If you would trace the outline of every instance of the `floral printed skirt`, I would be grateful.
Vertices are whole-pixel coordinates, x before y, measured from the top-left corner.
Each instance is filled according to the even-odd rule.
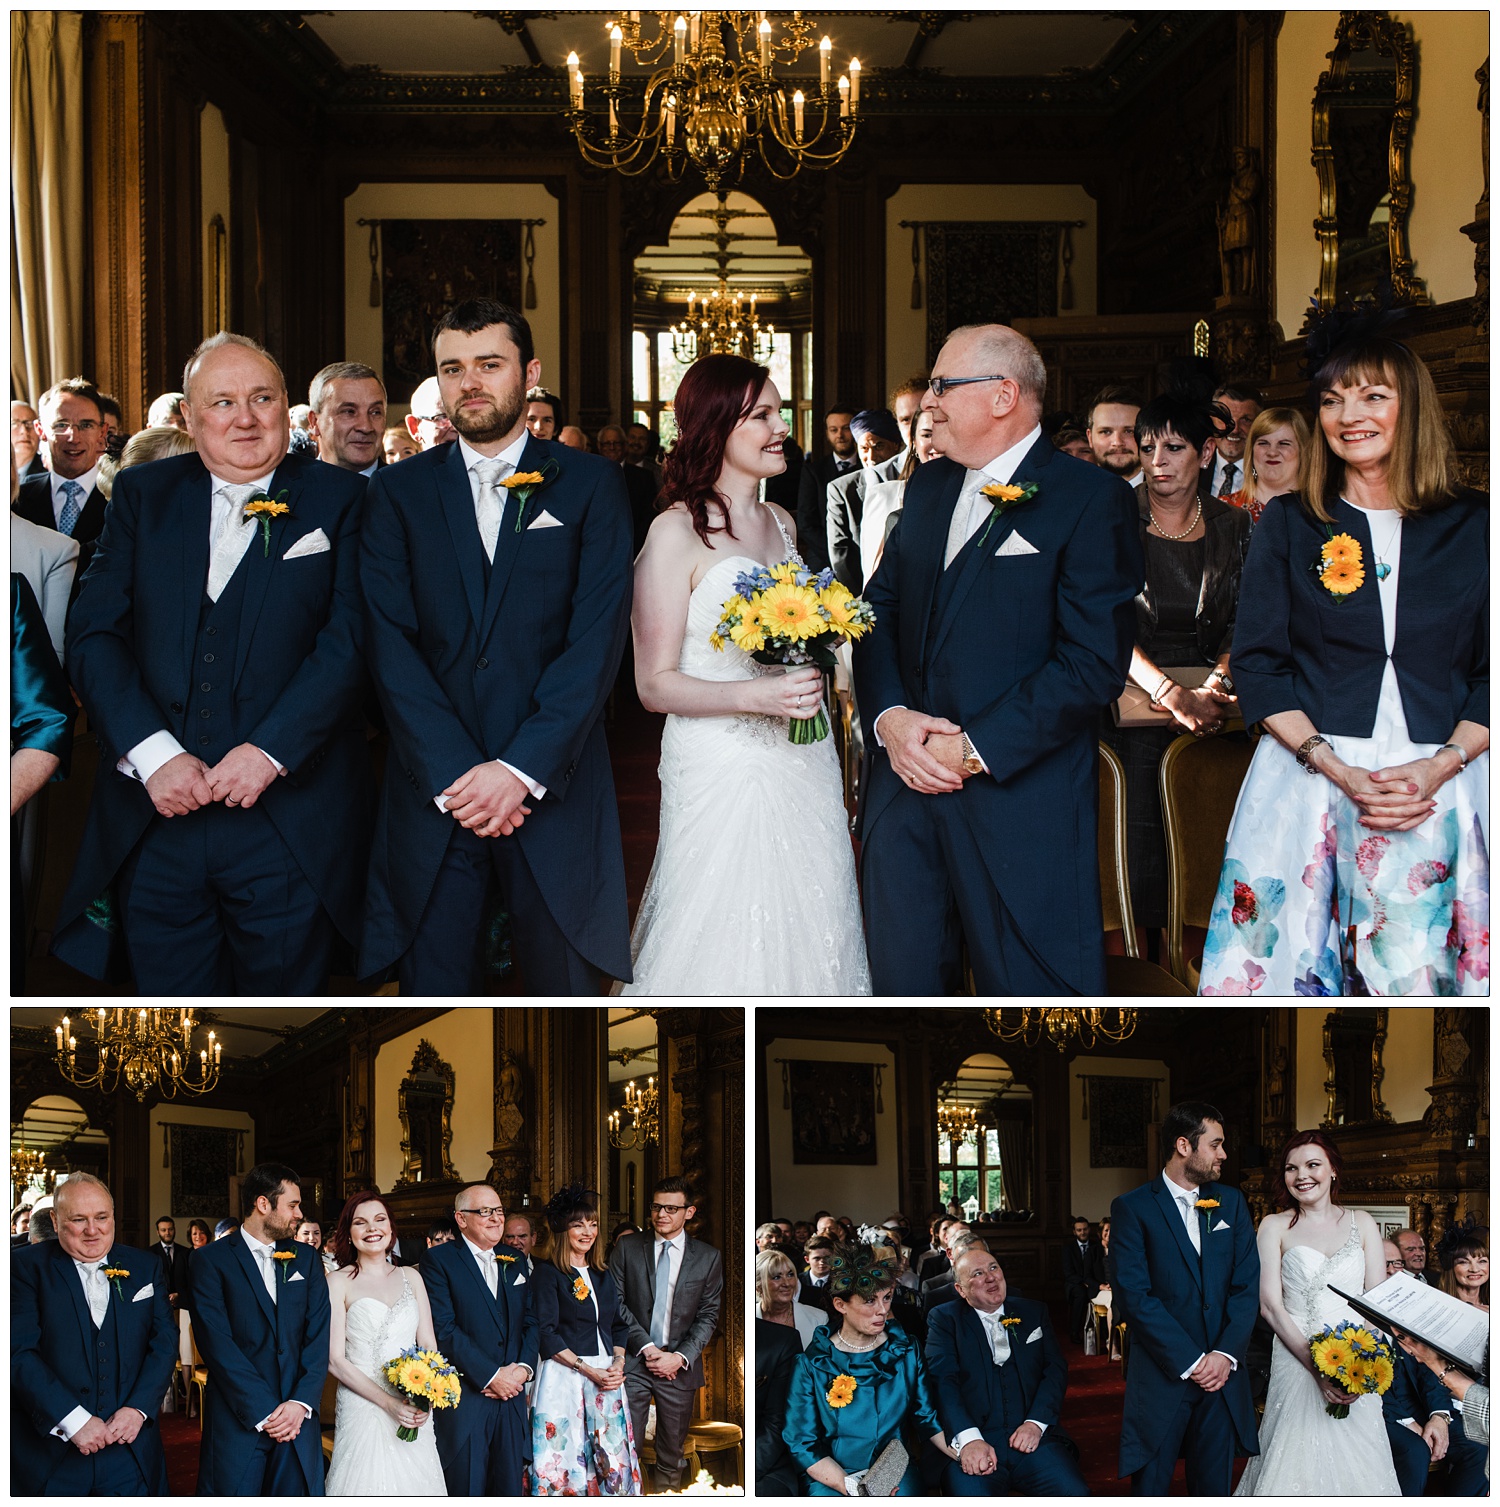
[[[577,1371],[548,1359],[540,1364],[532,1399],[533,1461],[530,1470],[532,1495],[587,1496],[642,1495],[641,1476],[623,1384],[613,1391],[601,1391]],[[612,1356],[579,1357],[596,1370],[609,1367]]]
[[[1359,823],[1359,810],[1328,778],[1303,772],[1292,754],[1268,734],[1260,739],[1231,824],[1203,962],[1201,995],[1394,996],[1488,995],[1487,753],[1437,791],[1435,815],[1410,832],[1375,832]],[[1388,740],[1330,737],[1340,759],[1373,770],[1432,754],[1435,745],[1414,745],[1401,736]]]

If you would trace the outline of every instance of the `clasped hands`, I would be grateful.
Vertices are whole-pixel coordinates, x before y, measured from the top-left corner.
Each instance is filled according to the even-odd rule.
[[[640,1352],[650,1374],[663,1379],[670,1379],[687,1364],[682,1356],[675,1352],[667,1352],[653,1345],[648,1345]]]
[[[1360,808],[1360,824],[1375,831],[1410,831],[1423,824],[1436,810],[1435,793],[1461,767],[1457,755],[1441,751],[1436,755],[1373,771],[1344,763],[1320,747],[1314,751],[1314,764]]]
[[[505,1401],[518,1395],[523,1390],[527,1380],[527,1369],[519,1364],[513,1364],[500,1369],[483,1390],[483,1394],[496,1400]]]
[[[965,1443],[957,1458],[961,1469],[966,1475],[983,1476],[993,1474],[998,1467],[998,1457],[993,1447],[982,1438]],[[1045,1432],[1035,1423],[1026,1421],[1015,1429],[1008,1441],[1011,1448],[1020,1453],[1031,1453],[1037,1451]]]
[[[963,768],[962,729],[946,719],[903,708],[896,708],[883,713],[879,720],[879,734],[886,748],[894,772],[912,789],[929,794],[959,791],[970,773]]]
[[[303,1405],[295,1400],[287,1400],[278,1406],[266,1419],[261,1431],[278,1443],[292,1442],[296,1439],[308,1415]]]
[[[250,808],[277,776],[278,771],[269,758],[254,744],[243,743],[230,750],[219,763],[211,767],[190,753],[183,752],[166,761],[146,780],[146,790],[157,812],[164,817],[185,814],[219,801],[231,806]]]
[[[1189,1375],[1187,1379],[1194,1382],[1207,1392],[1214,1392],[1223,1388],[1232,1372],[1233,1368],[1229,1358],[1217,1352],[1211,1352],[1203,1358]]]
[[[133,1442],[144,1422],[142,1413],[134,1407],[122,1406],[107,1421],[96,1416],[90,1418],[71,1436],[70,1443],[85,1455],[93,1454],[113,1444]]]
[[[523,803],[530,793],[524,783],[503,764],[491,759],[473,767],[440,793],[446,798],[446,810],[467,829],[484,838],[510,835],[521,826],[532,810]]]

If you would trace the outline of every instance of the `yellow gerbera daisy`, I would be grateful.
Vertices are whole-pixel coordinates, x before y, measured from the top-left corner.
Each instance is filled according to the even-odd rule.
[[[820,594],[820,603],[827,613],[829,626],[847,638],[856,638],[865,631],[864,625],[854,622],[850,614],[850,604],[854,599],[853,594],[840,582],[834,581]]]
[[[753,606],[746,606],[741,614],[739,623],[729,630],[729,635],[734,644],[744,652],[753,653],[763,648],[765,643],[765,634],[760,619],[759,607]]]
[[[780,583],[794,582],[799,568],[790,561],[785,561],[769,568],[769,572],[773,579]]]
[[[1315,1344],[1312,1351],[1314,1362],[1323,1374],[1331,1376],[1343,1368],[1348,1366],[1353,1357],[1352,1347],[1344,1340],[1336,1336],[1332,1336]]]
[[[1376,1384],[1375,1390],[1382,1394],[1389,1390],[1393,1383],[1394,1377],[1394,1366],[1392,1361],[1384,1356],[1379,1356],[1371,1364]]]
[[[418,1391],[426,1389],[432,1381],[433,1375],[431,1368],[427,1363],[417,1358],[413,1358],[408,1361],[403,1369],[402,1384],[411,1391]]]
[[[1329,592],[1336,596],[1348,595],[1359,589],[1364,581],[1364,573],[1361,566],[1356,563],[1331,563],[1321,574],[1321,583]]]
[[[816,610],[818,594],[809,588],[782,582],[762,594],[759,604],[760,625],[768,634],[798,642],[804,641],[825,631],[825,621]]]
[[[1322,552],[1323,561],[1329,564],[1336,563],[1358,565],[1362,562],[1362,553],[1359,544],[1353,537],[1346,534],[1340,534],[1334,536],[1324,544]]]
[[[991,483],[981,488],[982,495],[1001,503],[1013,503],[1021,499],[1024,494],[1025,489],[1018,486],[996,483]]]

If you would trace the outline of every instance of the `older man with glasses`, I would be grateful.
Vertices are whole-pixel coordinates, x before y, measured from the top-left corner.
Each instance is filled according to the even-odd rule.
[[[460,1370],[463,1392],[458,1408],[438,1412],[435,1417],[436,1439],[449,1495],[522,1495],[522,1472],[532,1453],[525,1390],[537,1366],[538,1332],[523,1260],[501,1243],[507,1221],[502,1201],[495,1189],[483,1184],[464,1187],[455,1198],[454,1215],[460,1239],[428,1247],[422,1262],[438,1350]]]
[[[912,474],[904,511],[865,594],[875,613],[875,629],[854,648],[856,694],[874,738],[860,820],[866,929],[875,993],[937,996],[961,989],[965,943],[977,993],[985,995],[1102,995],[1106,978],[1095,839],[1097,718],[1124,686],[1134,639],[1134,599],[1145,575],[1132,494],[1120,478],[1055,450],[1040,428],[1048,376],[1035,346],[1005,325],[956,329],[940,351],[922,408],[931,418],[937,456]]]
[[[424,451],[456,440],[457,433],[444,409],[436,376],[424,380],[413,392],[409,412],[405,420],[408,433]]]

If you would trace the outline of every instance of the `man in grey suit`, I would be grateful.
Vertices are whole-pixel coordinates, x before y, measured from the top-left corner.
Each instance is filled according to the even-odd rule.
[[[724,1282],[720,1252],[686,1234],[685,1226],[697,1211],[689,1202],[685,1180],[674,1176],[657,1183],[650,1211],[655,1235],[631,1234],[618,1241],[608,1266],[629,1325],[625,1382],[634,1436],[638,1443],[644,1440],[649,1404],[656,1401],[655,1445],[657,1489],[674,1491],[682,1484],[683,1446],[690,1428],[694,1395],[704,1382],[702,1354],[716,1328]]]

